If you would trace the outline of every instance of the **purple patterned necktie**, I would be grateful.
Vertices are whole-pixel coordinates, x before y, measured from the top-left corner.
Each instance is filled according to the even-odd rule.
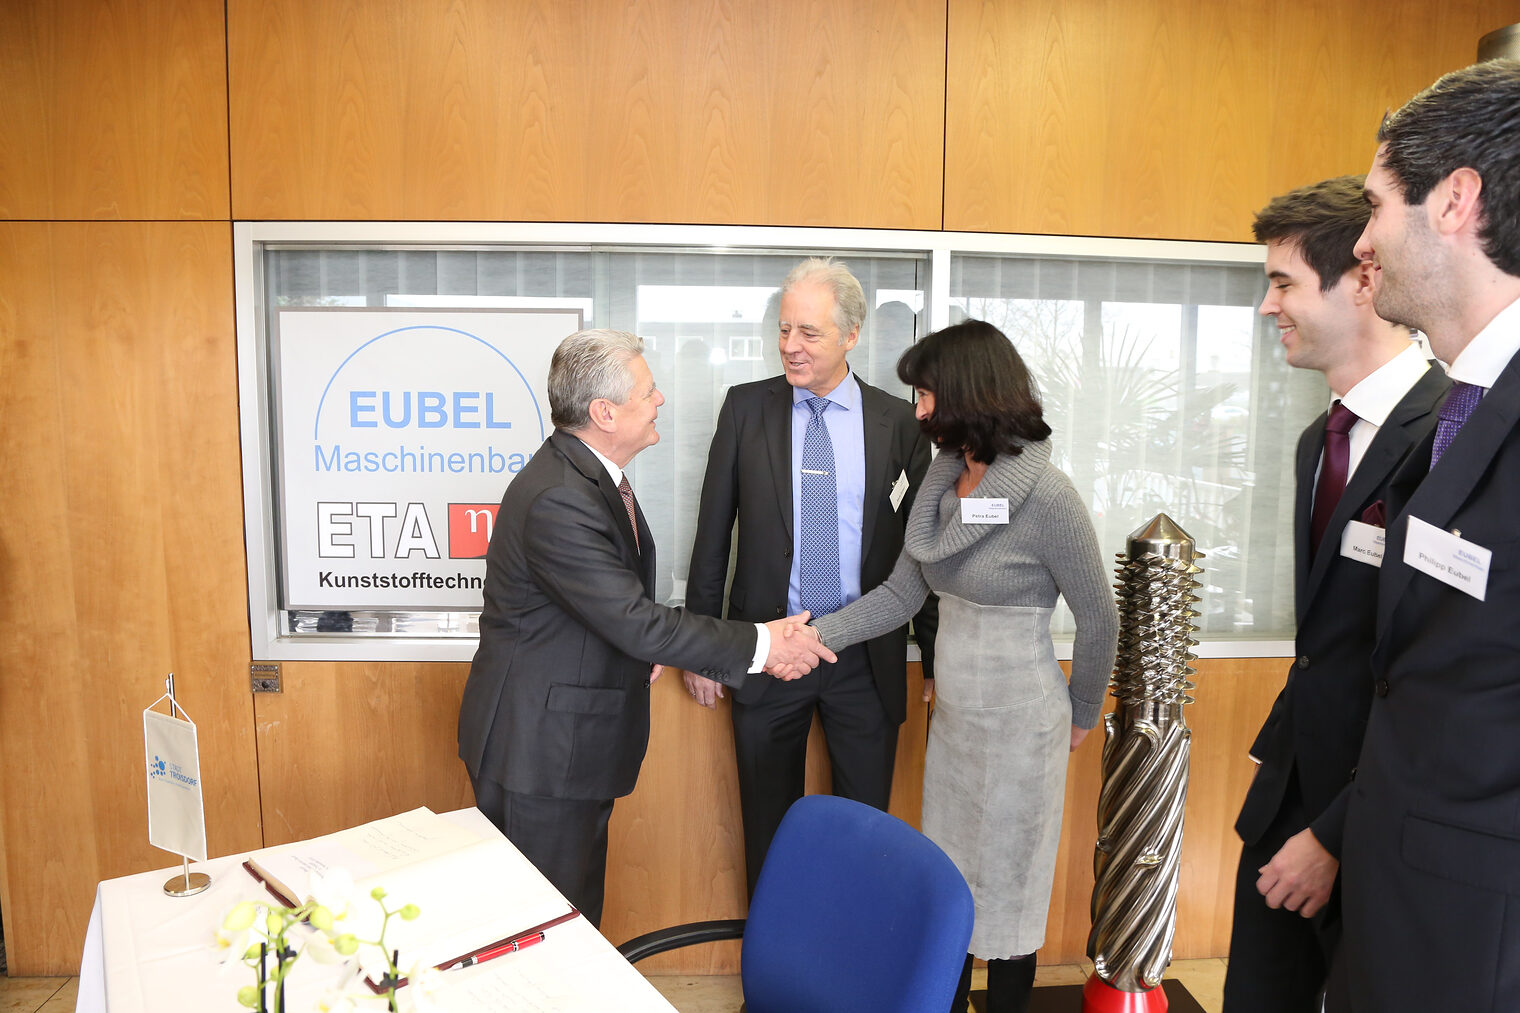
[[[1461,381],[1454,381],[1438,412],[1438,420],[1431,459],[1431,468],[1434,468],[1485,393],[1487,388]]]
[[[1324,438],[1324,457],[1315,488],[1311,519],[1311,550],[1317,551],[1336,507],[1344,492],[1349,470],[1349,433],[1359,418],[1338,399],[1329,411]]]
[[[623,500],[633,530],[636,550],[640,549],[635,505],[631,487],[625,474],[621,479],[618,488]]]

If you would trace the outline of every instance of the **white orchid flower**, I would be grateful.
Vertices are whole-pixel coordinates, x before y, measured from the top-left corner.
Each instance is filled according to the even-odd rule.
[[[328,988],[318,997],[315,1008],[320,1013],[358,1013],[359,1007],[354,998],[337,989]]]
[[[244,901],[234,906],[214,933],[213,949],[217,952],[219,962],[224,965],[242,961],[250,949],[257,950],[254,926],[264,913],[264,906],[251,901]]]
[[[407,988],[400,995],[406,998],[413,1013],[446,1013],[446,1008],[441,999],[445,985],[444,974],[433,965],[419,963],[413,965],[409,971]]]

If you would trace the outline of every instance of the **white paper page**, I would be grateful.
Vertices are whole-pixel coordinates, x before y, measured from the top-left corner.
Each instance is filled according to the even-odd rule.
[[[543,943],[471,968],[443,973],[440,988],[433,993],[437,1005],[454,1013],[498,1013],[504,1009],[519,1013],[598,1013],[673,1013],[674,1007],[582,917],[548,931]]]

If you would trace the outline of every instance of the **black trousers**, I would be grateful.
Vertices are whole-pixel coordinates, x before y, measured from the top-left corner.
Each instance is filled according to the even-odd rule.
[[[748,705],[733,701],[732,715],[744,836],[748,889],[751,897],[769,845],[788,807],[804,794],[807,740],[815,709],[820,713],[833,771],[833,794],[856,800],[885,811],[889,803],[898,732],[897,724],[889,720],[876,689],[865,647],[857,644],[838,653],[839,659],[791,682],[772,681],[761,700]]]
[[[472,779],[477,807],[593,925],[599,927],[604,907],[608,828],[614,800],[573,800],[527,795],[506,790],[494,780]]]
[[[1331,960],[1340,936],[1340,887],[1338,879],[1326,906],[1311,919],[1282,908],[1270,909],[1256,887],[1259,871],[1289,838],[1309,825],[1297,776],[1291,773],[1281,810],[1258,842],[1243,846],[1236,879],[1233,926],[1223,998],[1224,1013],[1319,1013]]]

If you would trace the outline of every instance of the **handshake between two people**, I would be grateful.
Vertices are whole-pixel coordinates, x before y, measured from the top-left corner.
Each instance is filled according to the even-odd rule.
[[[791,681],[799,678],[816,668],[820,663],[837,661],[837,656],[824,645],[816,629],[807,625],[810,615],[807,610],[797,614],[765,623],[770,635],[769,650],[763,668],[765,672],[780,680]],[[685,672],[685,681],[689,694],[704,707],[713,708],[717,698],[724,695],[721,683],[690,672]]]

